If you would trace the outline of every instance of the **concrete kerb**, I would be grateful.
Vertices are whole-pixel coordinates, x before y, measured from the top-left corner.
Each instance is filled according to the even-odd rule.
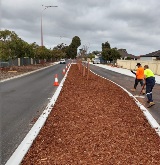
[[[137,105],[142,111],[144,115],[153,129],[154,129],[159,136],[160,136],[160,126],[157,122],[145,107],[137,100],[135,96],[134,96],[128,91],[124,88],[118,84],[104,77],[97,74],[92,71],[91,70],[92,73],[98,76],[108,80],[113,83],[120,87],[121,88],[131,97],[132,97]]]
[[[5,165],[20,165],[24,157],[28,151],[32,144],[35,139],[43,126],[45,123],[49,115],[52,110],[55,103],[60,93],[69,71],[71,65],[70,64],[69,68],[66,73],[64,77],[58,87],[56,91],[50,100],[50,101],[41,115],[31,129],[24,139],[12,155]]]
[[[33,71],[32,71],[22,74],[9,78],[2,80],[0,80],[0,82],[2,82],[9,81],[9,80],[21,77],[31,74],[35,72],[37,72],[41,70],[45,69],[57,64],[58,63],[53,63],[52,65],[38,69],[37,69]]]

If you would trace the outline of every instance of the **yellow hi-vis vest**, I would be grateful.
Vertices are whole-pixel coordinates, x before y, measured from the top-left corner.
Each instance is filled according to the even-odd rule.
[[[149,69],[145,69],[144,72],[144,73],[146,77],[147,78],[151,77],[155,77],[153,72]]]

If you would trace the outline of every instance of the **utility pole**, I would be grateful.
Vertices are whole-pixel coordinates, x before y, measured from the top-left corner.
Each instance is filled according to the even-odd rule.
[[[41,14],[41,46],[43,46],[43,25],[42,24],[43,20],[42,17],[43,19],[42,15],[43,17],[43,12],[47,9],[53,7],[59,7],[57,6],[47,6],[41,5],[45,7],[42,11]]]

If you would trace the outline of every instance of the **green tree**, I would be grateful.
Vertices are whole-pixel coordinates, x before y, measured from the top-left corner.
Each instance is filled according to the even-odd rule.
[[[2,49],[1,58],[4,60],[12,59],[12,60],[19,57],[23,57],[27,55],[26,54],[28,50],[28,43],[24,41],[20,38],[18,36],[15,32],[7,30],[3,30],[5,31],[0,31],[0,40]]]
[[[54,48],[51,52],[52,56],[52,57],[54,60],[58,60],[62,58],[65,58],[66,57],[66,53],[59,49]]]
[[[102,59],[105,61],[111,61],[111,48],[109,42],[107,41],[108,42],[102,43]]]
[[[95,54],[91,53],[89,53],[88,58],[90,58],[91,61],[93,59],[91,58],[95,58]]]
[[[14,33],[8,30],[3,30],[1,31],[0,32],[0,40],[4,42],[9,41],[7,40],[11,40],[11,36],[10,38],[11,33]]]
[[[8,58],[6,52],[5,53],[6,46],[3,41],[0,40],[0,60],[2,60],[2,59],[6,61],[7,61]]]
[[[35,51],[35,55],[36,59],[42,59],[40,60],[51,58],[51,55],[49,50],[44,46],[38,46]]]
[[[67,56],[68,58],[72,58],[72,59],[76,58],[77,54],[77,47],[75,47],[75,46],[71,44],[71,46],[70,44],[67,50]]]
[[[111,51],[111,58],[113,62],[114,64],[118,58],[119,60],[121,56],[117,49],[118,48],[112,48]]]
[[[57,59],[69,57],[67,58],[75,58],[77,54],[77,49],[81,44],[80,38],[77,36],[73,37],[71,44],[68,47],[66,44],[62,43],[58,45],[53,50],[47,49],[47,48],[43,46],[43,47],[38,45],[34,42],[35,43],[30,44],[24,41],[13,31],[6,30],[2,30],[1,32],[0,30],[0,59],[8,61],[9,59],[13,59],[12,60],[16,58],[27,57],[38,59],[46,59],[48,60],[52,58],[53,59]]]
[[[81,45],[81,41],[79,37],[78,36],[74,36],[76,37],[73,37],[72,42],[71,44],[77,48]]]
[[[36,42],[34,42],[30,44],[31,51],[30,54],[31,52],[31,57],[35,59],[38,57],[37,52],[37,50],[39,47],[38,43],[37,45]]]
[[[60,44],[55,47],[54,46],[54,50],[59,50],[55,53],[57,54],[58,52],[59,54],[58,60],[60,58],[66,58],[67,50],[68,46],[66,44],[62,43]]]
[[[102,51],[102,59],[105,61],[112,61],[111,54],[111,49],[106,49]]]
[[[81,45],[81,41],[79,37],[78,36],[74,36],[76,37],[73,37],[71,44],[67,47],[66,54],[67,58],[72,58],[72,59],[76,58],[77,54],[77,50],[80,45]]]
[[[109,42],[108,41],[104,43],[102,43],[102,51],[105,51],[107,49],[111,49]]]
[[[111,48],[111,47],[108,41],[104,43],[102,43],[102,57],[104,61],[111,61],[109,62],[113,61],[114,64],[118,58],[119,59],[121,56],[117,49],[118,48]]]
[[[101,51],[96,51],[98,50],[94,51],[93,50],[92,54],[97,55],[101,53]]]
[[[8,30],[3,30],[5,31],[0,31],[0,49],[1,47],[0,54],[0,59],[2,60],[6,60],[6,61],[10,58],[12,54],[11,53],[11,39],[12,41],[11,36],[12,33],[15,34],[12,32]]]

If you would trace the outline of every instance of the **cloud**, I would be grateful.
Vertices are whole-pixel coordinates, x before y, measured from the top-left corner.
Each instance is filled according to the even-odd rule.
[[[97,50],[101,50],[101,44],[108,41],[111,45],[111,47],[124,48],[130,53],[135,55],[146,54],[160,49],[159,42],[160,44],[160,23],[159,19],[160,13],[160,1],[154,0],[120,0],[88,0],[84,1],[66,0],[27,0],[2,0],[2,18],[1,25],[2,29],[7,29],[15,31],[21,38],[30,43],[36,42],[40,45],[41,16],[42,13],[43,24],[44,44],[50,47],[56,46],[60,43],[64,43],[69,44],[74,36],[80,36],[82,44],[81,48],[84,44],[89,46],[89,51]],[[48,8],[42,12],[43,8],[42,5],[58,5],[58,8]]]

